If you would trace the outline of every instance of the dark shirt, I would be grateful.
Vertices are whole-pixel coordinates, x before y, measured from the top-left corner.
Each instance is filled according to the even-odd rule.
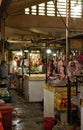
[[[8,77],[8,66],[5,64],[1,65],[0,66],[0,78],[3,79]]]

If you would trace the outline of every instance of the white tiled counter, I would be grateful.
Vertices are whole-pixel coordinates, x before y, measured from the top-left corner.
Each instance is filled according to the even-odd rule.
[[[45,82],[44,87],[44,117],[54,117],[54,91],[53,90],[49,90],[48,87],[48,86]]]

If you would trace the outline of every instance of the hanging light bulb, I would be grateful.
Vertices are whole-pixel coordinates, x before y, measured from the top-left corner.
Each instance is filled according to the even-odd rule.
[[[51,53],[51,49],[48,48],[46,51],[48,55],[49,54]]]
[[[53,56],[56,57],[56,53],[54,53]]]

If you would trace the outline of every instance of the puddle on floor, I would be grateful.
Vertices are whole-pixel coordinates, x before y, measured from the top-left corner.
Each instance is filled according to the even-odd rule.
[[[15,126],[24,121],[20,119],[14,119],[16,120],[12,120],[12,126]]]

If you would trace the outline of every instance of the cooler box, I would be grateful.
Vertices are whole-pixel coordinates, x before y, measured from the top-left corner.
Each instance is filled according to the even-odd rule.
[[[5,104],[1,106],[0,107],[0,111],[2,115],[2,123],[4,130],[12,130],[12,117],[13,105],[8,103],[9,104]]]

